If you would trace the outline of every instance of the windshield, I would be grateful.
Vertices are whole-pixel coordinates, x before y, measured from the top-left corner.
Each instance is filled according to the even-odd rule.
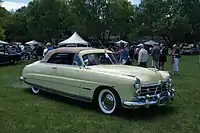
[[[83,57],[82,57],[84,62],[86,66],[99,65],[105,65],[114,64],[118,64],[118,62],[114,55],[111,53],[92,53],[88,54],[83,55]]]

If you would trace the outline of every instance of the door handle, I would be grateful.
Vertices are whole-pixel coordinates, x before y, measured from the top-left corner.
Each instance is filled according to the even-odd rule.
[[[57,69],[57,67],[52,67],[53,69]]]

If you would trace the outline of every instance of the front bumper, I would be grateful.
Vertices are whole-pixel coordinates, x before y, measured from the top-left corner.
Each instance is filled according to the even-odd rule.
[[[154,95],[138,96],[133,97],[134,100],[132,101],[125,101],[123,102],[123,106],[126,108],[137,108],[144,107],[149,108],[150,105],[153,105],[162,106],[173,101],[173,99],[175,91],[174,89],[170,89],[166,91],[159,94]]]

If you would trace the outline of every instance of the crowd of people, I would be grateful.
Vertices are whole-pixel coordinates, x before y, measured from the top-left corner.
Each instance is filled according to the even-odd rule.
[[[113,51],[118,59],[119,63],[126,65],[132,65],[135,61],[137,65],[141,67],[148,67],[148,62],[150,55],[152,58],[152,67],[163,71],[165,67],[165,63],[167,62],[168,49],[166,45],[162,44],[154,44],[153,47],[147,47],[143,44],[142,43],[136,46],[129,46],[126,44],[121,43],[120,46],[108,47],[109,50]],[[28,46],[22,47],[21,47],[18,45],[14,47],[10,47],[10,51],[15,51],[16,53],[20,53],[24,55],[29,61],[31,58],[31,56],[35,56],[36,61],[37,60],[41,60],[44,57],[47,52],[58,47],[51,45],[51,43],[47,43],[44,48],[44,45],[37,45],[33,48],[27,47]],[[172,60],[173,74],[175,75],[179,75],[179,65],[180,51],[179,47],[175,44],[174,46],[173,44],[172,56]]]
[[[138,63],[137,64],[138,66],[147,68],[148,61],[150,56],[152,57],[152,67],[162,71],[164,71],[165,65],[166,61],[167,63],[168,48],[166,45],[162,44],[154,44],[153,48],[151,47],[145,47],[145,45],[141,43],[142,44],[137,45],[137,47],[132,47],[134,46],[129,47],[129,46],[125,44],[121,44],[118,49],[117,51],[112,49],[113,48],[108,48],[109,50],[114,51],[114,52],[117,56],[120,63],[126,65],[131,65],[134,61]],[[173,45],[172,54],[172,59],[173,75],[179,75],[179,60],[181,56],[180,55],[180,48],[175,44]]]

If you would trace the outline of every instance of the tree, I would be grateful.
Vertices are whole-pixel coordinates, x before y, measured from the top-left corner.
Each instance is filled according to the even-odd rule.
[[[135,6],[126,0],[34,0],[29,3],[27,7],[23,7],[15,12],[10,13],[1,7],[0,10],[0,17],[2,24],[0,24],[0,36],[3,37],[3,31],[5,34],[7,40],[24,41],[30,39],[34,39],[40,41],[47,41],[65,39],[75,31],[85,38],[90,37],[94,38],[103,44],[107,44],[110,40],[110,35],[117,35],[124,39],[130,39],[142,36],[153,36],[161,36],[169,44],[186,41],[199,41],[200,31],[200,18],[198,13],[200,12],[200,0],[142,0],[140,6]]]
[[[112,35],[120,35],[121,37],[125,37],[129,34],[132,27],[131,21],[130,21],[134,11],[134,6],[133,6],[126,0],[72,0],[70,4],[71,9],[74,17],[75,30],[80,32],[85,36],[92,36],[101,42],[105,44],[109,41],[109,36]]]
[[[18,12],[11,14],[7,17],[6,18],[4,21],[4,26],[6,38],[9,41],[20,41],[24,42],[27,41],[28,37],[28,33],[26,25],[26,20],[22,13]]]
[[[200,20],[199,16],[200,8],[200,1],[198,0],[142,0],[141,3],[138,8],[136,18],[136,25],[137,25],[134,31],[136,32],[135,34],[139,36],[147,35],[156,36],[162,36],[167,43],[171,44],[179,42],[195,42],[200,40],[199,38],[200,34]]]
[[[5,38],[4,33],[4,31],[2,27],[0,27],[0,39],[4,39]]]
[[[4,29],[3,31],[2,24],[3,18],[5,14],[4,15],[5,11],[4,8],[1,7],[2,0],[0,0],[0,39],[4,39],[5,38],[4,33]]]
[[[27,8],[28,8],[27,15],[27,26],[31,37],[37,40],[44,41],[44,40],[49,41],[54,38],[54,39],[59,38],[60,35],[63,30],[61,29],[65,28],[68,23],[67,18],[69,17],[70,13],[68,13],[68,9],[66,1],[58,0],[32,0],[34,1],[30,2]]]
[[[200,35],[200,19],[199,15],[200,9],[200,1],[198,0],[185,0],[182,2],[183,12],[186,14],[189,21],[190,33],[194,42],[196,41],[200,41],[199,37]]]
[[[188,19],[186,15],[182,12],[182,7],[180,1],[172,0],[143,0],[139,6],[139,9],[137,13],[137,24],[139,28],[135,31],[137,31],[139,35],[144,35],[159,36],[163,37],[163,38],[167,43],[172,45],[174,43],[182,41],[182,40],[185,35],[185,34],[189,32],[188,23]]]

